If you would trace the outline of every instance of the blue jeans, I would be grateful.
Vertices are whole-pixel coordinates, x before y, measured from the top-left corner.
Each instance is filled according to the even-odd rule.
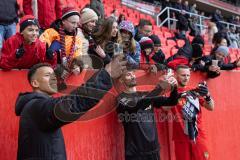
[[[13,23],[9,25],[0,25],[0,50],[2,47],[3,41],[10,37],[16,33],[16,23]]]

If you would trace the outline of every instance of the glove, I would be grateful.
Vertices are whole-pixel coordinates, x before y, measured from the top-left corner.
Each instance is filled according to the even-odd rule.
[[[52,60],[54,56],[55,51],[56,52],[59,52],[62,47],[61,46],[60,42],[56,40],[54,40],[48,49],[47,48],[46,55],[47,59]]]
[[[207,96],[209,92],[208,89],[209,88],[205,85],[201,84],[200,83],[197,90],[201,97],[202,96]]]
[[[49,48],[48,50],[47,48],[46,55],[47,59],[52,60],[54,56],[54,52]]]
[[[54,52],[56,51],[56,52],[60,50],[61,48],[62,50],[62,47],[59,41],[55,40],[51,43],[51,44],[49,48],[50,49]]]
[[[23,44],[22,44],[19,49],[16,50],[16,54],[15,54],[17,59],[21,58],[24,54],[25,51],[23,47]]]

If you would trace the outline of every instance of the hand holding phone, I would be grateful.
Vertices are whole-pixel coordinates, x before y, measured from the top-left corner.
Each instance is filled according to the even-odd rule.
[[[218,60],[212,60],[212,65],[217,66],[218,66]]]

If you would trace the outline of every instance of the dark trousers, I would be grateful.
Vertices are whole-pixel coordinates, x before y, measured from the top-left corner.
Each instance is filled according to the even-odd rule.
[[[157,153],[153,153],[150,155],[146,155],[132,156],[125,156],[125,160],[160,160],[160,156],[159,152],[155,152]]]

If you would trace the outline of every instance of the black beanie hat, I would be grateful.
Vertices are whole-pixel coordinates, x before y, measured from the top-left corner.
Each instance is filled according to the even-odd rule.
[[[204,47],[204,39],[199,35],[198,35],[192,40],[192,44],[202,44]]]
[[[142,50],[149,48],[153,49],[151,48],[155,47],[153,46],[153,42],[150,38],[146,37],[142,37],[139,42]]]
[[[21,18],[19,25],[20,25],[20,33],[27,27],[30,25],[35,25],[39,27],[39,25],[37,19],[33,18],[35,17],[31,15],[25,15],[25,16]]]
[[[161,46],[161,42],[158,36],[154,34],[148,37],[151,39],[152,39],[153,42],[155,46]]]

